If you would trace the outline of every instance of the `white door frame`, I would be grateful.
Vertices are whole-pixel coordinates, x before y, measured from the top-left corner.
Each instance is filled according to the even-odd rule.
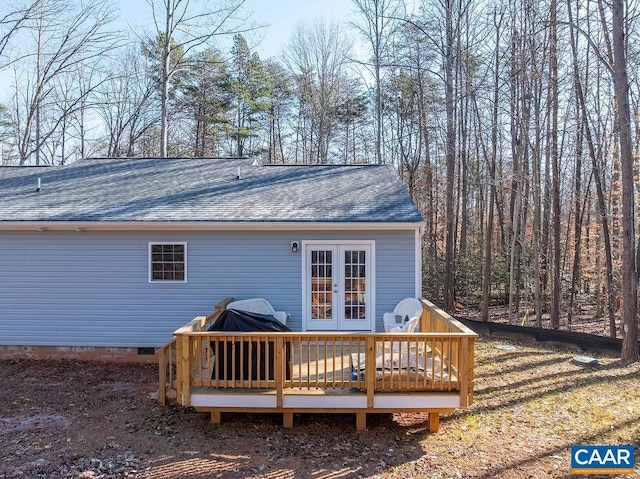
[[[366,318],[368,321],[368,327],[362,331],[369,331],[374,332],[376,323],[375,304],[376,279],[375,276],[375,240],[304,240],[301,243],[302,259],[302,331],[308,331],[310,316],[310,274],[307,273],[308,263],[308,252],[311,247],[334,247],[339,250],[340,247],[351,246],[355,247],[362,246],[367,247],[370,252],[367,262],[366,285],[367,289],[365,295],[367,299],[366,310]],[[344,266],[343,261],[341,259],[334,268],[338,274],[337,283],[340,285],[339,290],[338,299],[340,299],[344,293],[344,287],[341,283],[340,280],[344,274],[342,270]],[[339,327],[340,318],[336,318]],[[347,321],[342,318],[342,322]]]

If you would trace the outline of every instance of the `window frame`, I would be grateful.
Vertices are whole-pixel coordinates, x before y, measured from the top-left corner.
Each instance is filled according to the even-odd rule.
[[[164,284],[187,283],[188,273],[187,275],[188,253],[188,247],[187,242],[173,241],[150,241],[148,244],[148,282],[155,284]],[[180,280],[172,279],[153,279],[153,259],[152,252],[153,246],[183,246],[184,250],[184,258],[183,262],[184,266],[184,279]]]

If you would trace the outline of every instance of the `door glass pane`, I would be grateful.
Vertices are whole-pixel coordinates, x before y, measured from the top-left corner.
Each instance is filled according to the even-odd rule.
[[[332,251],[312,251],[311,258],[311,319],[318,320],[332,320],[333,285],[332,270]]]
[[[344,263],[345,297],[345,319],[366,319],[365,301],[366,277],[366,252],[358,250],[345,251]]]

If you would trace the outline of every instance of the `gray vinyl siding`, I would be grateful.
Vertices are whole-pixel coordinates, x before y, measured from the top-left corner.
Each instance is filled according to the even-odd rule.
[[[0,232],[0,345],[25,345],[157,347],[169,340],[173,331],[194,317],[208,314],[218,302],[227,297],[238,299],[265,297],[279,310],[287,311],[291,316],[289,327],[300,331],[302,324],[302,252],[291,253],[290,241],[333,240],[375,240],[376,270],[376,330],[382,330],[382,313],[391,310],[400,299],[415,295],[415,235],[414,231],[308,232],[289,231],[267,232],[232,232],[119,233],[85,232]],[[187,242],[187,283],[148,282],[148,242]]]

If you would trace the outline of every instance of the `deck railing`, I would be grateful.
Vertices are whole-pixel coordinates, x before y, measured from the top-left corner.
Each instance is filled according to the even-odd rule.
[[[176,340],[175,338],[159,349],[158,354],[159,376],[159,385],[158,398],[160,405],[165,406],[168,400],[176,400],[176,363]]]
[[[209,332],[205,331],[206,317],[198,317],[174,333],[175,340],[162,349],[160,361],[160,387],[162,400],[175,391],[176,402],[186,406],[190,406],[190,395],[193,389],[214,391],[257,392],[264,390],[275,391],[278,407],[282,407],[284,395],[292,391],[329,390],[347,390],[366,393],[368,404],[373,404],[373,396],[378,393],[399,392],[408,394],[420,392],[457,393],[460,398],[460,407],[467,407],[473,401],[474,367],[474,340],[477,335],[430,302],[423,300],[424,310],[421,320],[421,332],[408,334],[379,333],[299,332],[248,333],[232,332]]]
[[[158,354],[159,376],[159,389],[158,396],[159,402],[163,407],[168,400],[176,401],[177,397],[177,376],[178,368],[184,366],[183,361],[178,362],[177,336],[159,349]],[[177,331],[175,333],[194,331],[205,331],[210,324],[223,312],[228,304],[233,301],[233,298],[229,297],[216,304],[212,313],[207,316],[198,316]]]

